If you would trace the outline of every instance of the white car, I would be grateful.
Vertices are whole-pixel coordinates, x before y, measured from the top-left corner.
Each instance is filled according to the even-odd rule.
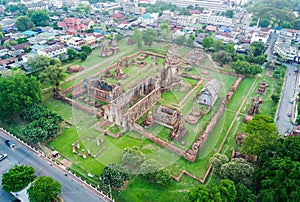
[[[7,154],[0,154],[0,161],[4,160],[7,156]]]

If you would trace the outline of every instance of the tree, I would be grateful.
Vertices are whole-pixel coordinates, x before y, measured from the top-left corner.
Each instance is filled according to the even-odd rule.
[[[162,186],[166,186],[170,184],[172,179],[172,177],[171,173],[168,169],[164,169],[159,171],[158,171],[155,176],[155,183]]]
[[[67,51],[68,56],[68,60],[71,61],[77,58],[78,55],[77,55],[76,51],[70,48],[68,48]]]
[[[202,40],[202,44],[203,48],[208,49],[213,46],[214,42],[213,38],[209,37],[207,37]]]
[[[263,115],[255,115],[253,119],[247,123],[246,130],[246,131],[248,135],[246,139],[244,141],[241,148],[241,151],[246,154],[254,155],[258,155],[268,146],[278,139],[278,130],[275,124],[274,125],[274,121],[271,117]]]
[[[230,18],[232,18],[234,13],[233,10],[227,10],[225,13],[225,17]]]
[[[152,44],[156,38],[157,37],[157,33],[155,29],[149,28],[147,29],[145,29],[147,30],[143,32],[142,38],[144,42],[144,44],[149,46],[150,48],[152,45]]]
[[[218,153],[214,154],[214,156],[210,158],[210,164],[212,165],[213,171],[214,173],[218,175],[220,174],[220,170],[222,165],[229,162],[229,160],[226,155]]]
[[[259,23],[259,26],[262,27],[267,27],[271,24],[270,23],[268,19],[261,19]]]
[[[91,47],[87,45],[83,45],[83,47],[82,45],[80,51],[83,52],[87,53],[85,54],[88,55],[92,52],[92,48]]]
[[[239,182],[236,186],[237,195],[236,202],[251,202],[255,201],[256,197],[251,190],[244,185],[245,184],[240,183]]]
[[[224,44],[222,40],[214,40],[212,47],[214,48],[214,51],[219,51],[224,49]]]
[[[16,165],[7,172],[2,175],[2,182],[3,190],[7,191],[8,192],[16,192],[21,190],[27,186],[30,182],[35,181],[33,180],[37,177],[34,174],[35,171],[34,170],[32,167],[24,165],[18,166]]]
[[[252,65],[245,61],[241,61],[239,60],[235,62],[233,62],[231,63],[231,67],[238,73],[240,73],[246,75],[255,75],[261,72],[262,71],[261,66],[257,65]]]
[[[39,11],[33,11],[29,12],[28,16],[29,16],[31,21],[33,22],[35,26],[48,26],[49,24],[50,19],[48,14],[46,10],[40,11],[42,10],[37,10]]]
[[[102,172],[100,177],[100,181],[104,184],[108,186],[113,186],[111,187],[119,188],[123,186],[125,181],[129,180],[129,175],[123,168],[118,165],[114,164],[110,164],[104,168]]]
[[[22,131],[22,135],[27,138],[31,141],[36,144],[42,142],[44,142],[49,139],[55,136],[60,130],[59,124],[60,120],[60,119],[49,118],[45,117],[40,117],[42,118],[33,121],[25,127]]]
[[[141,174],[145,179],[154,181],[156,174],[156,173],[159,169],[159,165],[158,162],[152,159],[150,159],[145,161],[144,161],[140,167],[139,171]]]
[[[85,52],[80,52],[79,55],[79,59],[80,57],[81,61],[85,61],[87,58],[87,53]]]
[[[60,66],[61,64],[61,63],[58,59],[46,57],[47,56],[36,56],[36,57],[29,59],[29,60],[26,64],[30,70],[32,74],[37,75],[39,71],[43,70],[47,67],[55,65]]]
[[[186,39],[184,35],[180,36],[179,36],[175,39],[175,43],[178,45],[183,45],[185,43]]]
[[[227,43],[225,46],[225,51],[232,55],[232,56],[235,55],[236,51],[234,47],[234,44],[230,42],[231,43]]]
[[[21,110],[20,114],[19,114],[22,119],[29,122],[40,119],[40,118],[44,117],[48,119],[55,119],[57,123],[61,121],[63,119],[55,113],[51,111],[46,107],[40,104],[36,104],[36,103],[30,106],[25,108]]]
[[[161,35],[162,39],[167,40],[171,39],[170,38],[170,28],[168,24],[166,23],[162,23],[161,25],[160,23],[160,27]]]
[[[212,54],[212,56],[213,60],[217,61],[220,65],[221,67],[226,64],[227,64],[232,61],[232,57],[231,56],[228,52],[224,51],[219,51]]]
[[[249,49],[250,53],[255,57],[256,57],[262,54],[265,48],[265,46],[263,42],[260,42],[256,41],[252,43],[251,42]]]
[[[189,37],[186,41],[186,46],[190,47],[194,47],[194,39],[193,39]]]
[[[55,85],[55,87],[53,91],[55,96],[57,94],[59,90],[59,86],[60,82],[64,81],[66,77],[65,73],[64,75],[64,70],[56,65],[52,65],[47,67],[42,71],[39,77],[42,83],[47,83],[53,85]]]
[[[207,187],[205,185],[201,184],[199,186],[191,188],[188,194],[189,201],[194,202],[208,202],[209,200],[209,191]]]
[[[254,167],[252,164],[243,159],[234,159],[229,162],[222,165],[220,169],[220,174],[219,174],[222,179],[229,179],[235,182],[236,183],[241,183],[249,187],[251,186],[253,181]]]
[[[137,44],[137,45],[139,49],[142,47],[143,36],[143,32],[141,31],[137,28],[135,28],[132,37],[131,35],[131,40],[138,43]]]
[[[27,16],[21,16],[17,18],[15,24],[18,30],[21,31],[25,31],[33,27],[34,26],[33,24]]]
[[[219,187],[222,198],[226,199],[223,201],[233,202],[235,201],[237,194],[235,186],[233,181],[226,179],[227,180],[222,180],[220,181],[220,185]]]
[[[296,161],[292,161],[290,158],[287,157],[283,158],[276,158],[266,162],[262,167],[259,174],[261,185],[261,190],[258,197],[261,201],[300,201],[300,194],[299,190],[300,184],[300,174],[299,176],[300,164],[299,159]]]
[[[132,166],[136,166],[141,164],[145,159],[144,155],[142,153],[138,147],[134,146],[135,147],[128,147],[124,149],[122,156],[122,162],[128,164]]]
[[[294,29],[299,30],[300,30],[300,19],[298,19],[293,22]]]
[[[30,201],[33,202],[50,201],[58,196],[61,192],[61,184],[53,179],[52,177],[41,176],[35,181],[33,183],[27,191],[29,196]]]
[[[35,77],[31,76],[27,76],[23,74],[16,74],[6,77],[0,77],[0,117],[8,117],[20,112],[23,109],[35,103],[39,103],[41,100],[41,88],[40,83]]]

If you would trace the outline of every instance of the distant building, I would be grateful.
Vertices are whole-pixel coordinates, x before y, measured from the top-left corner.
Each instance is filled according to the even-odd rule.
[[[153,25],[158,19],[158,13],[152,13],[154,14],[148,13],[147,13],[143,15],[138,18],[138,22],[142,23],[140,24],[149,25]]]
[[[205,9],[214,11],[223,12],[230,9],[231,5],[232,4],[227,4],[227,1],[219,0],[159,0],[161,1],[174,4],[175,5],[182,7],[186,7],[191,5],[200,8],[205,8]],[[231,3],[236,1],[230,1],[230,3]]]
[[[63,54],[67,53],[67,50],[64,45],[58,44],[53,44],[55,45],[48,46],[44,48],[37,51],[38,55],[41,55],[49,57],[57,57],[61,54]]]
[[[203,88],[200,93],[198,101],[199,104],[207,105],[211,107],[213,106],[218,97],[219,92],[221,88],[221,84],[215,79],[209,81]]]

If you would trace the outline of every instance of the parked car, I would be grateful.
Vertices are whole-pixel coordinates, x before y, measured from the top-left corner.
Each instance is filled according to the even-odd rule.
[[[0,154],[0,161],[4,160],[7,156],[7,154]]]
[[[289,103],[293,104],[294,100],[292,98],[289,102]]]
[[[11,148],[15,148],[16,146],[14,142],[10,140],[6,140],[5,143]]]
[[[291,113],[290,112],[286,115],[289,117],[291,117]]]

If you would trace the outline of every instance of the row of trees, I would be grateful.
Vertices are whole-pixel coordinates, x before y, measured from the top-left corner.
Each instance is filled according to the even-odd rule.
[[[67,49],[68,58],[66,60],[68,61],[72,61],[78,58],[78,57],[82,60],[80,61],[85,61],[90,53],[92,52],[92,48],[91,47],[87,45],[82,45],[84,46],[81,46],[80,52],[77,53],[74,49]],[[61,59],[64,61],[65,61],[65,60]]]
[[[35,202],[50,201],[56,198],[61,192],[61,184],[53,179],[52,177],[42,176],[36,179],[34,168],[24,165],[18,166],[16,165],[7,172],[2,175],[2,182],[3,190],[10,192],[17,192],[23,189],[31,183],[32,183],[27,191],[30,201]]]
[[[221,180],[219,188],[212,182],[208,186],[202,185],[190,189],[188,196],[190,201],[248,201],[300,201],[299,189],[300,183],[300,178],[299,174],[300,166],[299,160],[300,152],[298,148],[300,143],[300,136],[293,136],[285,138],[280,137],[274,121],[271,117],[263,115],[256,115],[252,120],[247,123],[246,127],[247,137],[243,142],[241,148],[242,153],[249,155],[257,155],[257,163],[253,164],[241,159],[234,159],[230,161],[225,155],[220,154],[216,154],[210,159],[213,169],[213,173],[217,175]],[[223,180],[231,181],[231,187],[235,187],[235,192],[231,189],[231,198],[225,198],[222,194],[221,184]]]
[[[205,37],[202,42],[202,46],[207,50],[213,50],[212,56],[213,60],[217,61],[222,68],[223,65],[231,63],[231,67],[238,73],[249,75],[254,75],[262,71],[260,66],[265,62],[266,55],[262,55],[265,48],[264,44],[261,42],[253,42],[249,47],[246,55],[242,54],[237,54],[233,43],[226,43],[226,45],[220,40],[215,40],[211,37]]]
[[[263,1],[261,0],[256,2],[252,10],[256,14],[253,20],[254,20],[252,24],[255,25],[257,22],[258,18],[260,18],[260,23],[258,24],[262,27],[268,27],[269,25],[274,26],[279,26],[279,27],[291,29],[292,28],[300,30],[300,19],[299,15],[297,18],[294,14],[291,14],[292,11],[296,11],[300,12],[300,2],[296,0],[297,1],[291,0],[283,0]]]
[[[20,116],[23,120],[31,122],[22,130],[22,135],[27,138],[31,141],[36,144],[36,143],[43,142],[53,137],[60,131],[60,127],[59,124],[62,120],[62,118],[56,114],[52,112],[42,105],[35,104],[31,106],[22,110],[20,114]]]
[[[27,15],[19,16],[16,20],[16,26],[19,31],[25,31],[34,27],[35,26],[45,26],[49,25],[50,21],[50,18],[46,10],[40,10],[38,11],[29,11]]]
[[[167,169],[162,169],[157,161],[150,159],[146,159],[144,154],[140,150],[138,147],[129,147],[124,149],[122,156],[122,166],[114,164],[110,164],[104,168],[100,177],[100,180],[104,185],[113,187],[114,188],[119,188],[123,186],[125,181],[129,180],[131,175],[139,175],[145,179],[151,182],[161,186],[166,186],[170,184],[172,179],[171,172]]]

